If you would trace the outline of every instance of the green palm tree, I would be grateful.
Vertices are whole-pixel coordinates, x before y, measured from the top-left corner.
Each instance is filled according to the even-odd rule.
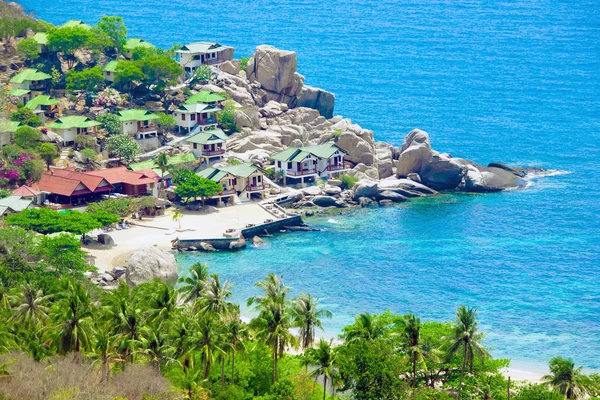
[[[0,281],[0,310],[3,309],[9,309],[11,308],[9,298],[9,288],[1,279]]]
[[[111,334],[108,330],[98,327],[93,337],[92,352],[88,353],[88,357],[93,360],[93,363],[101,363],[102,369],[102,380],[107,381],[110,376],[110,369],[112,364],[123,361],[118,350],[118,337]]]
[[[44,295],[42,289],[36,289],[28,283],[22,286],[19,295],[14,297],[14,303],[17,305],[14,311],[12,318],[15,322],[22,324],[26,328],[33,326],[37,326],[47,318],[48,312],[47,304],[51,296]]]
[[[483,338],[484,334],[478,331],[478,323],[476,313],[476,309],[462,305],[457,311],[454,327],[454,336],[449,351],[449,355],[453,355],[462,352],[462,358],[463,358],[461,370],[458,397],[461,400],[464,372],[468,362],[472,374],[473,368],[474,355],[476,354],[482,359],[489,355],[480,342]]]
[[[230,311],[225,317],[224,323],[225,329],[225,337],[231,357],[231,383],[234,384],[235,365],[236,353],[245,351],[245,346],[243,340],[248,338],[248,332],[246,324],[240,319],[240,311],[239,306],[233,305],[230,310]]]
[[[549,364],[550,374],[543,376],[542,381],[552,387],[555,391],[559,392],[568,399],[577,399],[581,398],[587,393],[588,389],[586,383],[586,377],[582,372],[582,367],[575,368],[575,365],[572,359],[567,359],[560,357],[555,357],[551,359]]]
[[[169,338],[165,333],[169,330],[166,328],[168,321],[164,323],[161,322],[157,324],[152,324],[143,327],[140,331],[140,338],[136,347],[138,352],[147,356],[150,364],[159,371],[161,367],[165,365],[172,360],[171,356],[176,352],[169,340]]]
[[[93,309],[89,295],[85,289],[81,284],[74,282],[70,282],[66,293],[60,300],[55,303],[51,310],[50,316],[54,326],[54,331],[53,335],[59,354],[65,354],[73,351],[77,356],[89,348],[91,337],[93,333]]]
[[[167,154],[165,152],[161,152],[157,157],[154,162],[154,165],[161,170],[161,180],[164,186],[164,175],[166,171],[167,171],[169,167]]]
[[[348,343],[361,340],[365,340],[369,341],[385,337],[386,332],[386,328],[380,319],[375,315],[364,313],[356,316],[354,324],[347,327],[343,328],[345,340]]]
[[[313,345],[315,340],[315,328],[323,329],[321,318],[332,318],[332,313],[328,310],[318,310],[318,299],[313,297],[309,294],[300,294],[300,297],[293,302],[293,306],[291,310],[295,328],[299,328],[298,335],[299,342],[303,350],[305,350]]]
[[[315,377],[315,379],[322,375],[323,379],[323,400],[326,398],[327,387],[328,379],[332,387],[332,396],[336,384],[339,379],[339,375],[337,367],[337,355],[335,350],[332,346],[332,339],[328,342],[320,338],[319,345],[315,348],[309,348],[307,351],[307,358],[311,364],[315,365],[317,368],[311,372],[311,376]]]
[[[256,318],[252,320],[251,325],[255,330],[257,338],[272,348],[273,362],[273,383],[277,382],[278,370],[278,360],[282,356],[285,349],[288,345],[296,346],[296,338],[290,333],[291,321],[291,315],[289,303],[286,297],[289,292],[289,288],[284,285],[283,278],[272,273],[262,281],[254,284],[263,290],[263,295],[252,297],[247,301],[249,306],[254,305],[259,314]]]
[[[219,326],[218,319],[209,314],[205,314],[199,318],[198,328],[195,339],[194,347],[200,355],[204,368],[203,378],[207,379],[210,373],[211,366],[220,356],[225,354],[223,347],[224,340],[222,327]]]
[[[212,313],[216,315],[224,315],[231,305],[232,304],[227,301],[231,296],[229,281],[227,280],[221,284],[219,276],[216,274],[212,274],[210,280],[206,286],[201,298],[199,300],[199,310],[203,313]]]
[[[403,318],[396,322],[396,326],[400,329],[400,337],[403,349],[411,358],[413,380],[412,383],[412,387],[416,389],[417,383],[416,381],[417,377],[417,363],[424,363],[423,352],[423,347],[420,341],[420,335],[421,323],[419,318],[412,314],[408,314]]]
[[[204,263],[195,263],[189,268],[190,276],[180,277],[178,281],[181,285],[179,290],[184,296],[184,301],[190,303],[195,301],[200,298],[205,290],[209,279],[208,264]]]
[[[146,318],[151,322],[167,321],[171,315],[179,309],[177,291],[172,287],[159,280],[154,281],[145,285],[143,295],[147,300],[148,317]]]

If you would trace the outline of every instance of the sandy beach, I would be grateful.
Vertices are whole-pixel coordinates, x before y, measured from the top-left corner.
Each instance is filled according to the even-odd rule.
[[[164,216],[145,218],[141,221],[137,221],[127,230],[115,230],[109,233],[115,242],[115,246],[84,246],[84,250],[95,258],[95,265],[99,270],[106,271],[125,264],[129,256],[136,250],[143,247],[154,246],[164,250],[171,250],[171,243],[174,239],[195,238],[213,238],[222,237],[227,229],[236,229],[244,227],[248,224],[261,224],[267,219],[273,219],[274,216],[255,203],[220,208],[207,208],[207,211],[197,211],[179,210],[183,215],[180,221],[173,221],[174,210],[168,210]]]

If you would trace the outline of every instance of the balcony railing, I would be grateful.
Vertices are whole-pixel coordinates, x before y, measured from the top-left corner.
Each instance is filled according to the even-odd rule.
[[[202,150],[202,155],[207,156],[214,156],[226,154],[224,149],[218,149],[216,150],[210,150],[212,151],[206,150]]]
[[[204,125],[216,124],[217,122],[215,118],[206,118],[202,120],[199,120],[197,124]]]
[[[304,176],[313,174],[317,174],[317,172],[316,168],[311,168],[313,169],[305,169],[297,171],[293,170],[286,170],[285,173],[286,175],[293,176]]]
[[[346,162],[345,162],[342,164],[334,165],[328,164],[326,168],[327,171],[338,171],[347,169],[351,169],[351,164]]]
[[[218,195],[215,196],[219,196],[232,195],[236,193],[236,190],[234,189],[226,189],[216,194]]]
[[[143,133],[157,131],[157,126],[155,125],[152,125],[148,126],[142,126],[138,127],[137,132]]]
[[[265,190],[268,186],[264,184],[259,184],[261,185],[247,185],[245,189],[248,192],[253,192]]]

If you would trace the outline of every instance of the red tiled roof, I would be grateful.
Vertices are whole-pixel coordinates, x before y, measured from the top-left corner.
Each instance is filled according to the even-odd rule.
[[[41,179],[36,186],[42,191],[55,194],[66,196],[71,196],[75,190],[82,182],[79,180],[71,179],[63,177],[56,175],[46,174],[46,173],[42,175]],[[88,193],[92,191],[87,190]]]
[[[77,180],[81,181],[91,192],[95,191],[98,186],[102,183],[103,179],[102,177],[92,175],[88,172],[84,173],[76,171],[72,169],[54,169],[53,172],[55,176],[63,177],[68,179]]]
[[[92,175],[88,173],[77,172],[71,169],[53,169],[55,170],[45,172],[38,184],[33,186],[37,189],[45,192],[67,196],[79,195],[88,193],[109,191],[115,188],[106,180],[102,177]],[[82,184],[84,188],[76,189]]]
[[[39,195],[41,192],[26,185],[23,185],[13,191],[12,193],[13,195],[17,195],[25,197],[31,197]]]
[[[124,183],[132,185],[144,185],[158,182],[158,177],[154,172],[150,173],[145,170],[139,171],[129,171],[126,167],[122,167],[110,168],[108,169],[92,171],[87,172],[87,174],[91,174],[96,176],[105,178],[110,184]]]

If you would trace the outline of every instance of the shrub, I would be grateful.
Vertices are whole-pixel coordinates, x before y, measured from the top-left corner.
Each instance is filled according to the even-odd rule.
[[[336,138],[337,138],[342,134],[343,130],[342,129],[338,129],[333,132],[333,137]]]
[[[245,71],[248,65],[248,63],[251,57],[243,57],[245,58],[241,58],[240,63],[240,69],[244,71]]]
[[[6,217],[6,223],[13,226],[16,226],[42,233],[69,232],[79,234],[87,233],[94,229],[119,221],[118,216],[99,211],[94,213],[83,213],[70,210],[64,213],[45,208],[39,208],[37,209],[27,209],[18,214],[13,214]]]
[[[216,76],[211,67],[207,65],[202,65],[194,71],[192,79],[192,83],[201,82],[207,82],[215,78]]]
[[[26,149],[35,147],[42,137],[42,135],[40,131],[29,126],[23,126],[18,128],[14,134],[14,140],[15,144],[21,147]]]
[[[31,127],[38,127],[42,125],[42,121],[40,119],[33,111],[26,107],[20,107],[17,111],[11,114],[11,120],[20,122],[24,125],[27,125]]]
[[[39,55],[38,51],[37,42],[32,38],[28,38],[23,40],[17,45],[17,49],[20,54],[29,59],[33,60],[37,59]]]
[[[357,183],[359,179],[355,177],[348,175],[343,175],[338,178],[341,182],[341,188],[344,189],[350,189]]]
[[[96,144],[96,138],[92,136],[86,135],[76,135],[74,141],[75,145],[76,143],[77,148],[84,149],[94,149]]]
[[[94,106],[101,107],[106,107],[117,106],[123,103],[122,97],[116,89],[110,88],[106,88],[99,93],[94,100]]]
[[[88,162],[92,162],[97,160],[98,156],[98,153],[94,150],[90,148],[86,148],[82,150],[81,149],[80,153]]]
[[[132,161],[139,152],[139,145],[133,138],[126,134],[118,134],[110,136],[107,140],[107,146],[108,150],[114,154],[118,158],[127,162]]]
[[[226,101],[224,109],[216,113],[216,118],[220,125],[222,129],[230,133],[238,131],[236,123],[235,107]]]
[[[119,216],[120,217],[125,217],[131,214],[137,210],[132,200],[124,198],[125,199],[111,199],[99,202],[89,204],[86,211],[93,213],[100,211],[102,211]]]
[[[116,135],[120,133],[121,125],[120,119],[117,115],[113,114],[105,113],[106,114],[101,114],[97,117],[96,121],[100,123],[100,127],[106,130],[109,135]]]
[[[66,74],[66,87],[68,91],[82,90],[91,92],[96,90],[104,84],[104,78],[101,70],[99,66],[96,67],[85,69],[79,72],[72,70]]]

